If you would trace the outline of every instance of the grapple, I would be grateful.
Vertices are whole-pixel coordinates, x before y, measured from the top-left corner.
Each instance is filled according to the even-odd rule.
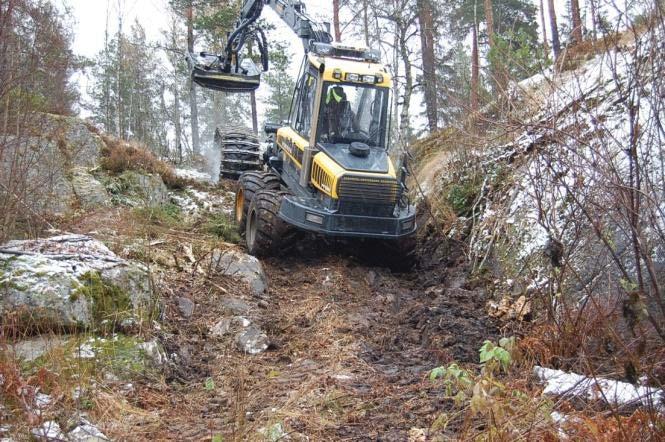
[[[261,73],[250,59],[246,59],[238,66],[232,66],[225,68],[220,56],[203,53],[196,55],[190,53],[190,63],[192,80],[197,84],[205,88],[227,92],[250,92],[255,90],[259,87],[261,78]]]

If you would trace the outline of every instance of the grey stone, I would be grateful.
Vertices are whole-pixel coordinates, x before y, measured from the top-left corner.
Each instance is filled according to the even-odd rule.
[[[167,360],[167,356],[162,347],[156,340],[152,340],[147,342],[141,343],[137,346],[140,350],[144,351],[146,355],[153,363],[156,367],[163,365]]]
[[[211,272],[240,279],[249,285],[250,290],[252,294],[257,296],[266,292],[268,285],[266,276],[260,261],[255,257],[244,253],[240,251],[231,249],[223,251],[219,250],[214,250],[211,255],[210,270]]]
[[[232,324],[233,320],[230,318],[224,318],[211,327],[210,332],[212,336],[218,337],[222,337],[226,335],[230,331]]]
[[[248,319],[242,316],[235,316],[231,318],[223,318],[210,328],[210,332],[212,336],[221,338],[227,335],[232,329],[245,328],[249,327],[252,323]]]
[[[5,289],[0,301],[0,314],[21,313],[22,322],[18,324],[20,328],[30,328],[36,319],[55,329],[66,328],[95,327],[99,325],[94,316],[94,299],[81,292],[90,275],[97,274],[104,285],[118,288],[121,294],[126,295],[131,307],[130,311],[117,312],[130,317],[140,317],[151,309],[152,293],[149,274],[146,266],[121,259],[100,242],[84,235],[64,235],[45,239],[22,241],[12,241],[0,246],[0,285]]]
[[[123,186],[130,197],[138,198],[138,204],[150,207],[157,207],[166,204],[170,201],[168,190],[161,177],[155,174],[144,174],[134,171],[126,171],[121,174],[119,178],[122,182]]]
[[[269,340],[266,334],[260,329],[251,325],[239,333],[236,338],[236,344],[239,350],[250,355],[255,355],[265,351],[269,345]]]
[[[49,442],[58,441],[62,441],[67,440],[67,437],[62,430],[60,426],[57,422],[53,421],[46,421],[39,427],[31,429],[31,433],[36,440]]]
[[[366,277],[366,281],[367,283],[370,287],[374,287],[377,283],[378,279],[378,276],[376,272],[372,270],[371,270],[367,273]]]
[[[65,338],[55,335],[52,336],[44,335],[34,338],[18,341],[10,345],[10,349],[9,352],[14,354],[17,358],[27,362],[31,362],[45,354],[66,344],[67,340]]]
[[[186,318],[190,318],[193,314],[195,306],[194,302],[190,299],[185,297],[177,297],[178,308],[181,315]]]
[[[70,171],[77,167],[91,168],[97,165],[104,144],[101,137],[89,130],[84,121],[77,118],[35,113],[33,126],[40,128],[40,136],[17,138],[5,137],[4,150],[0,163],[0,183],[14,189],[18,188],[18,192],[21,196],[21,208],[28,207],[31,213],[44,214],[64,214],[70,211],[77,199],[69,179]],[[22,176],[22,182],[15,181],[17,176]],[[15,162],[15,158],[20,158],[20,163]],[[7,173],[12,169],[14,173]],[[8,180],[14,180],[11,184]]]
[[[74,168],[71,173],[71,183],[73,192],[77,197],[83,208],[88,209],[99,207],[111,206],[111,199],[103,184],[99,181],[85,169],[81,168]]]
[[[111,440],[95,426],[85,419],[81,418],[77,426],[67,434],[68,440],[72,442],[106,442]]]
[[[229,310],[236,315],[245,314],[249,312],[251,308],[249,304],[238,298],[230,297],[225,297],[220,300],[221,305]]]

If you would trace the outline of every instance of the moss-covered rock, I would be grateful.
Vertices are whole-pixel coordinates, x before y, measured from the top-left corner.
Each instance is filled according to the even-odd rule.
[[[105,329],[113,328],[121,322],[128,319],[143,320],[149,317],[155,304],[152,294],[150,278],[147,268],[140,264],[120,259],[101,243],[89,237],[80,235],[67,235],[42,240],[26,241],[12,241],[0,247],[0,298],[0,315],[4,326],[11,326],[18,329]]]

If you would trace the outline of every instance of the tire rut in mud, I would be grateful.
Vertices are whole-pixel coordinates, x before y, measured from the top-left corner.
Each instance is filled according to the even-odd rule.
[[[353,251],[325,244],[322,249],[298,248],[291,254],[262,261],[271,284],[269,294],[262,299],[249,297],[242,285],[227,284],[220,289],[210,290],[210,283],[186,277],[171,284],[172,298],[166,312],[171,321],[163,340],[168,352],[179,355],[166,389],[151,390],[150,394],[169,406],[161,409],[162,422],[149,436],[165,439],[174,435],[194,439],[217,433],[234,440],[260,440],[259,431],[280,422],[290,433],[291,440],[385,440],[406,440],[412,427],[428,428],[439,414],[453,408],[441,390],[426,378],[432,368],[455,361],[476,364],[482,340],[495,338],[499,331],[485,313],[486,294],[468,284],[463,266],[453,257],[431,261],[438,253],[429,253],[430,260],[414,273],[395,274],[386,268],[373,266]],[[239,353],[232,339],[220,340],[209,335],[210,326],[228,313],[219,304],[226,295],[241,298],[251,307],[246,316],[267,332],[272,344],[266,353],[252,356]],[[173,298],[189,295],[198,305],[190,319],[179,318]],[[204,386],[208,378],[215,382],[209,392]]]

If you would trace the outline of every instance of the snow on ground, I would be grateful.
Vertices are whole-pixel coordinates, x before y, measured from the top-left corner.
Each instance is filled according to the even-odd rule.
[[[534,373],[539,380],[545,384],[543,394],[548,395],[570,397],[579,397],[589,401],[602,401],[610,405],[622,407],[627,406],[639,406],[652,407],[665,414],[665,394],[663,390],[645,386],[636,386],[629,383],[603,378],[591,378],[573,373],[568,373],[558,370],[535,366]]]
[[[194,180],[206,183],[213,183],[214,181],[209,173],[203,172],[193,169],[176,168],[174,169],[176,176],[181,178]]]

